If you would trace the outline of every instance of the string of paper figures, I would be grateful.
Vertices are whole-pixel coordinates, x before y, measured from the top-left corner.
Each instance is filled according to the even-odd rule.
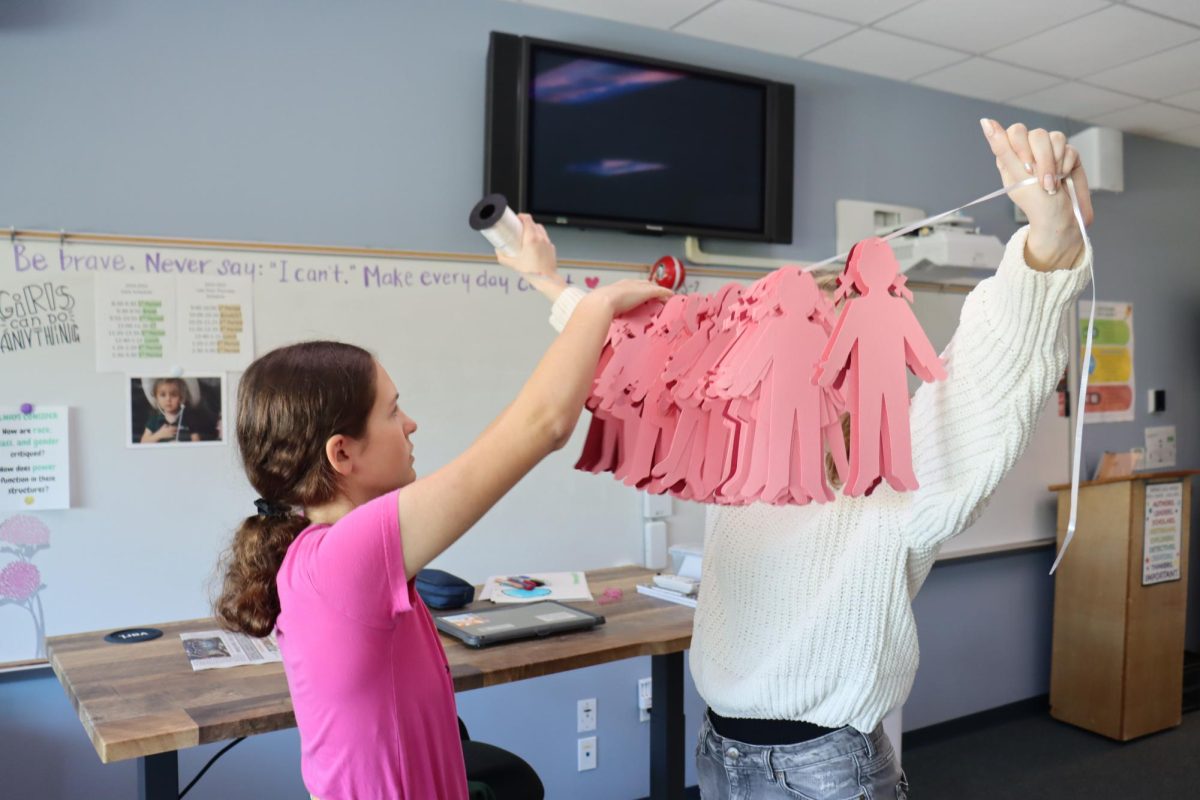
[[[909,442],[906,366],[928,382],[945,376],[944,368],[908,305],[912,298],[890,247],[880,239],[867,239],[852,249],[834,299],[843,305],[839,315],[823,296],[810,272],[794,267],[780,268],[745,288],[731,282],[712,294],[695,294],[649,303],[615,321],[600,360],[588,406],[594,415],[577,469],[612,473],[626,484],[655,493],[718,504],[828,502],[834,498],[824,467],[827,450],[849,495],[868,495],[882,480],[901,492],[916,488]],[[851,419],[850,449],[847,454],[840,421],[846,411]]]

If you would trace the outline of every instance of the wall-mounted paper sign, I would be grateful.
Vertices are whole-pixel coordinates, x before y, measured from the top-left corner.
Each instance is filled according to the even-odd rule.
[[[253,360],[253,301],[250,283],[225,278],[198,276],[177,276],[167,281],[161,276],[127,277],[107,276],[95,282],[97,372],[120,371],[139,374],[167,373],[185,364],[189,370],[207,372],[241,371]]]
[[[1148,585],[1181,579],[1181,526],[1183,499],[1182,483],[1177,481],[1168,483],[1148,484],[1145,490],[1145,511],[1142,585]]]
[[[1123,302],[1096,302],[1092,358],[1083,368],[1089,370],[1088,390],[1084,399],[1085,423],[1132,421],[1135,417],[1134,333],[1132,304]],[[1082,351],[1086,339],[1090,301],[1080,301],[1079,305],[1080,347]]]
[[[0,511],[65,509],[70,507],[70,478],[68,410],[67,406],[33,406],[29,414],[14,406],[0,406]]]

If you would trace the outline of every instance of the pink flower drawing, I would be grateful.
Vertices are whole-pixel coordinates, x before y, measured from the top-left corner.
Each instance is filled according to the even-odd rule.
[[[30,614],[34,627],[36,657],[45,657],[45,621],[40,592],[43,585],[39,569],[30,560],[40,550],[49,546],[50,530],[39,518],[28,515],[16,515],[0,522],[0,553],[13,554],[17,558],[0,568],[0,607],[10,604],[22,607]]]
[[[20,546],[37,547],[48,546],[50,535],[49,528],[38,518],[28,515],[16,515],[0,523],[0,541]]]
[[[29,562],[23,561],[13,561],[3,567],[0,571],[0,598],[22,604],[34,597],[41,585],[41,578],[40,573],[36,566]]]

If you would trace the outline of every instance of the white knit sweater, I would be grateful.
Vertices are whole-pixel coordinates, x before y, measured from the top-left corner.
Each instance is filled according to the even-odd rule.
[[[949,378],[920,387],[911,405],[912,455],[920,489],[900,494],[883,485],[867,498],[838,497],[833,503],[798,506],[708,506],[701,594],[695,617],[690,664],[697,690],[712,709],[727,717],[801,720],[828,727],[850,726],[868,732],[908,696],[918,664],[918,642],[910,603],[928,575],[941,544],[968,527],[1025,448],[1043,406],[1062,375],[1068,355],[1063,317],[1087,282],[1090,248],[1074,268],[1043,273],[1028,268],[1023,257],[1027,228],[1012,236],[996,275],[980,283],[965,300],[958,329],[944,354]]]

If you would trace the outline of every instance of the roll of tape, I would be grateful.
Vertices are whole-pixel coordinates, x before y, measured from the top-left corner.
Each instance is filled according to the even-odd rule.
[[[515,256],[520,253],[523,230],[523,225],[509,205],[507,200],[502,194],[493,194],[483,197],[473,208],[469,217],[470,226],[481,233],[497,250],[509,256]]]

